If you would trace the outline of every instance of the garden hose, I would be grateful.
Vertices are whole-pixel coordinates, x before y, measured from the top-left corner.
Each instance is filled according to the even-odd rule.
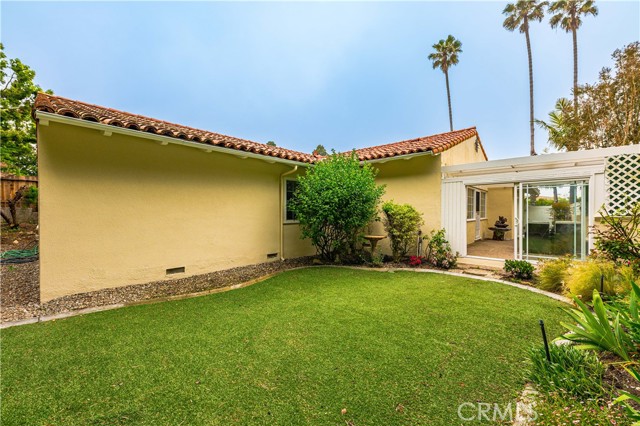
[[[10,250],[0,253],[0,264],[13,264],[26,263],[34,261],[39,258],[39,248],[37,244],[32,248],[28,249],[18,250]]]

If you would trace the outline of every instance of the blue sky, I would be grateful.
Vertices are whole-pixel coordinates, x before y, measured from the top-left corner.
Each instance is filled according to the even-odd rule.
[[[318,143],[340,151],[448,131],[446,93],[443,73],[433,69],[427,58],[432,44],[451,33],[464,43],[460,63],[450,74],[455,128],[477,126],[490,159],[528,155],[528,76],[524,35],[502,29],[504,2],[424,2],[278,3],[178,2],[46,3],[1,1],[1,38],[8,56],[20,58],[37,71],[37,83],[58,95],[261,142],[273,140],[281,146],[310,153]],[[612,51],[640,38],[640,2],[601,2],[599,16],[586,18],[578,34],[580,82],[594,82],[601,67],[611,65]],[[536,118],[545,118],[559,96],[569,96],[572,83],[571,35],[550,29],[546,20],[532,27],[536,108]],[[536,128],[536,145],[539,152],[547,146],[545,132]]]

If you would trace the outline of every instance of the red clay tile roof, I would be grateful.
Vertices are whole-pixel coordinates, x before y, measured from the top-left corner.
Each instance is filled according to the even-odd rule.
[[[121,111],[43,93],[39,93],[36,98],[33,111],[41,111],[104,124],[186,140],[207,145],[211,145],[304,163],[315,163],[323,157],[259,143],[234,137],[202,130]],[[440,153],[474,136],[478,136],[476,127],[409,140],[394,143],[356,150],[356,154],[361,161],[371,160],[424,152]]]
[[[435,154],[443,152],[464,141],[475,136],[479,138],[475,127],[463,129],[424,137],[371,147],[367,148],[357,149],[356,153],[361,161],[372,160],[425,152],[431,152]],[[486,159],[486,154],[481,144],[480,146]]]
[[[207,145],[211,145],[273,157],[306,163],[315,163],[319,157],[279,147],[274,147],[264,144],[216,133],[210,132],[134,114],[43,93],[38,93],[34,105],[34,110],[46,112],[119,127],[181,139]]]

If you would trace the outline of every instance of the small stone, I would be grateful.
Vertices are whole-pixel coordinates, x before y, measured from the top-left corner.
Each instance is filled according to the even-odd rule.
[[[347,413],[347,409],[345,408],[344,407],[341,411],[341,414],[344,415]]]

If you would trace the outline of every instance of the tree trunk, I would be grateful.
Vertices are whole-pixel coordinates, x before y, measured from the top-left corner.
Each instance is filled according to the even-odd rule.
[[[446,84],[447,94],[448,104],[449,116],[450,126],[450,130],[453,131],[452,112],[451,102],[450,91],[449,83],[448,70],[445,69],[444,74],[445,72]]]
[[[532,58],[532,54],[530,41],[530,37],[528,27],[525,32],[526,42],[527,46],[528,60],[529,77],[530,111],[530,155],[535,157],[536,153],[535,149],[534,126],[534,102],[533,79]]]
[[[25,185],[18,189],[13,197],[7,201],[9,208],[11,218],[9,219],[3,212],[1,215],[4,220],[13,228],[18,228],[19,226],[17,215],[17,205],[20,200],[24,195],[25,190],[26,192],[27,186]]]
[[[574,63],[573,76],[573,89],[574,107],[576,114],[578,109],[578,99],[577,95],[578,81],[578,57],[577,34],[577,29],[573,27],[572,31],[573,43],[573,59]]]

